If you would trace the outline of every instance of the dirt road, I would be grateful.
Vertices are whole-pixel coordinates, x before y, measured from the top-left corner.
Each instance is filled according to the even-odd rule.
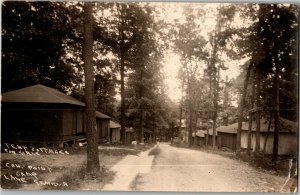
[[[202,192],[278,192],[284,183],[286,178],[273,175],[258,170],[246,164],[246,163],[224,157],[219,155],[186,149],[173,147],[167,144],[160,144],[159,146],[161,150],[160,154],[155,158],[149,173],[140,173],[135,182],[134,190],[143,191],[179,191]]]

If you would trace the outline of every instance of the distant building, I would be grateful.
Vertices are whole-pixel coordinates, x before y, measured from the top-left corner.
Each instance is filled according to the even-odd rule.
[[[96,111],[96,119],[97,127],[99,134],[99,142],[101,143],[105,142],[109,142],[111,141],[110,130],[110,117],[100,112]]]
[[[278,154],[281,155],[295,155],[297,154],[298,144],[297,145],[298,139],[298,126],[297,122],[294,122],[281,117],[279,119],[279,133]],[[261,119],[260,122],[260,127],[261,131],[260,136],[260,150],[263,151],[264,149],[265,142],[266,142],[266,146],[265,151],[266,154],[272,154],[273,150],[274,130],[274,123],[271,124],[269,134],[268,131],[269,121],[265,119]],[[255,150],[255,144],[256,140],[255,138],[256,124],[254,121],[252,125],[251,142],[251,147],[254,152]],[[248,129],[248,124],[245,125],[246,128],[243,128],[241,136],[242,136],[241,142],[242,144],[242,148],[246,148],[247,147],[246,142],[247,135],[247,131],[243,129]]]
[[[120,124],[117,123],[111,120],[110,120],[109,124],[110,128],[110,139],[111,143],[119,143],[120,141],[120,131],[121,127]]]
[[[131,143],[132,141],[136,141],[135,132],[135,131],[132,127],[128,128],[126,126],[125,130],[126,134],[126,143]]]
[[[279,136],[278,155],[285,155],[296,154],[297,150],[297,123],[280,117],[279,124]],[[226,147],[235,150],[236,148],[236,138],[238,123],[236,123],[226,126],[221,126],[217,128],[218,136],[218,147]],[[270,127],[270,131],[268,132],[269,121],[265,119],[261,119],[260,122],[261,131],[260,132],[260,151],[264,151],[265,148],[265,154],[272,154],[273,150],[274,128],[273,123]],[[244,121],[242,125],[241,138],[241,148],[247,148],[248,131],[249,123]],[[256,135],[256,124],[254,121],[252,125],[251,136],[251,148],[254,152],[255,149]]]

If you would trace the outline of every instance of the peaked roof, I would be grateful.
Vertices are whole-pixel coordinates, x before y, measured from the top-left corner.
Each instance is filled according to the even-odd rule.
[[[96,118],[108,119],[112,118],[98,111],[96,111]]]
[[[121,127],[120,124],[117,123],[111,120],[110,121],[109,126],[111,127],[109,128],[115,129],[116,128],[120,128]]]
[[[282,117],[279,117],[279,132],[297,132],[298,130],[298,123],[293,121],[291,121]],[[269,124],[269,120],[262,118],[260,121],[260,126],[261,132],[267,132],[267,131]],[[270,132],[274,132],[275,125],[274,127],[274,121],[273,121],[270,126]],[[255,131],[256,129],[256,124],[257,123],[253,122],[252,127],[252,131]]]
[[[12,102],[31,103],[62,103],[75,105],[84,106],[86,105],[82,102],[57,90],[43,85],[37,84],[39,85],[36,85],[20,89],[8,92],[2,94],[2,102]]]
[[[213,130],[211,129],[209,129],[208,132],[209,135],[213,135]],[[204,132],[205,136],[207,134],[207,130],[204,130],[203,134]],[[216,136],[218,136],[218,131],[216,129]]]
[[[280,117],[279,120],[279,132],[296,132],[298,128],[297,126],[297,122],[294,122],[284,118]],[[219,132],[223,132],[227,133],[236,134],[237,132],[238,123],[236,123],[226,126],[221,126],[217,128],[218,133]],[[260,121],[260,126],[261,132],[267,132],[269,121],[264,118],[263,117]],[[248,130],[249,124],[248,122],[243,122],[242,125],[242,130]],[[254,121],[252,124],[252,131],[256,131],[256,124]],[[270,132],[274,132],[274,124],[272,123],[270,127]]]
[[[205,137],[205,132],[208,130],[197,130],[196,132],[196,136],[199,137]],[[193,131],[192,136],[193,137],[195,137],[195,133]]]
[[[237,133],[238,123],[233,123],[235,124],[231,124],[227,126],[221,126],[216,128],[217,131],[220,132],[235,134]],[[248,129],[248,123],[244,122],[242,124],[242,129],[244,130]]]

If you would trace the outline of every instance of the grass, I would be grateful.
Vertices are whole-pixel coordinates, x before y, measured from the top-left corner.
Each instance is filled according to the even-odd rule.
[[[108,183],[113,179],[115,173],[108,170],[120,160],[127,155],[137,155],[141,152],[147,150],[153,146],[152,144],[137,145],[136,149],[133,145],[110,145],[106,144],[104,145],[100,145],[99,150],[99,156],[101,168],[100,172],[92,180],[86,177],[85,165],[86,151],[86,147],[79,147],[77,146],[66,148],[71,155],[56,157],[48,154],[39,156],[35,156],[6,154],[1,159],[1,188],[6,189],[19,189],[25,187],[24,183],[17,181],[10,181],[4,178],[4,176],[15,175],[18,169],[4,166],[6,162],[19,164],[24,166],[29,165],[52,167],[52,173],[38,172],[38,181],[45,179],[48,182],[61,184],[63,182],[67,183],[67,185],[47,185],[40,185],[41,189],[68,190],[73,190],[83,188],[84,185],[88,189],[100,190],[106,183]],[[35,185],[33,177],[26,177],[27,184],[31,184]],[[35,186],[30,185],[25,188],[31,188]],[[75,164],[74,159],[78,159]],[[79,163],[81,161],[84,163]]]
[[[87,174],[86,172],[86,168],[87,167],[83,166],[75,170],[71,170],[66,173],[54,182],[61,183],[66,182],[68,186],[47,186],[42,189],[47,190],[80,190],[83,186],[87,185],[88,186],[92,186],[90,190],[100,190],[107,183],[108,183],[113,180],[115,173],[111,171],[110,171],[105,167],[100,167],[100,169],[98,173],[92,175],[92,176]]]
[[[1,185],[0,185],[2,189],[17,189],[21,188],[24,184],[30,184],[34,183],[35,177],[33,176],[37,176],[44,173],[45,173],[45,171],[37,170],[31,170],[26,166],[30,165],[34,165],[34,162],[28,161],[23,161],[5,160],[1,159]],[[12,165],[19,165],[23,167],[23,168],[12,167]],[[23,183],[21,178],[23,178],[23,180],[27,183]],[[6,163],[9,163],[9,167],[6,166]]]

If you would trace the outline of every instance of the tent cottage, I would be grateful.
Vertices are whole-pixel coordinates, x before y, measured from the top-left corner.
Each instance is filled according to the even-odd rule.
[[[294,122],[281,117],[279,119],[279,133],[278,154],[281,155],[296,155],[297,153],[297,145],[298,137],[297,139],[298,127],[297,122]],[[271,123],[269,133],[268,131],[269,121],[265,119],[261,119],[260,122],[260,129],[261,127],[260,136],[260,151],[265,151],[266,154],[272,154],[273,150],[274,130],[274,123]],[[256,124],[254,121],[252,125],[251,138],[251,147],[255,152],[255,147],[256,141],[255,137],[256,129]],[[248,146],[244,143],[246,143],[247,137],[246,133],[247,134],[248,132],[243,128],[241,135],[242,148],[246,148]],[[246,126],[248,130],[248,124],[244,125]]]
[[[204,139],[206,143],[206,140],[208,140],[208,145],[212,146],[213,144],[213,130],[211,129],[207,129],[209,130],[205,130],[204,133]],[[218,131],[216,131],[216,136],[215,134],[216,141],[218,138]]]
[[[229,148],[233,150],[237,149],[236,148],[236,143],[237,125],[238,127],[237,123],[232,124],[227,126],[221,126],[216,128],[218,134],[218,138],[217,141],[218,147],[224,147]],[[245,128],[247,124],[247,129],[248,127],[248,122],[246,125],[245,121],[242,126],[244,128]],[[246,145],[247,143],[247,139],[245,141]],[[244,142],[243,143],[244,145]]]
[[[297,151],[297,123],[280,117],[279,124],[279,134],[278,155],[295,155]],[[219,147],[226,147],[235,150],[236,148],[236,138],[238,123],[236,123],[226,126],[221,126],[217,128],[218,136],[217,142]],[[266,154],[272,154],[273,150],[274,128],[273,123],[270,127],[270,131],[268,132],[269,121],[265,119],[261,119],[260,122],[261,131],[260,132],[260,151],[265,151]],[[247,143],[249,122],[242,122],[241,141],[241,148],[247,148]],[[255,152],[256,136],[256,124],[254,121],[252,125],[251,136],[251,149]]]
[[[109,130],[110,123],[110,117],[100,112],[96,111],[96,119],[97,127],[99,134],[99,142],[101,143],[105,142],[109,142],[110,140],[110,128]]]
[[[62,144],[68,142],[73,142],[79,139],[85,138],[85,117],[84,110],[85,104],[57,90],[41,85],[36,85],[24,88],[2,94],[2,113],[1,118],[2,122],[1,127],[1,136],[3,142],[13,142],[48,143]],[[107,128],[103,127],[100,132],[109,132],[108,125]],[[97,118],[102,119],[98,115]]]
[[[111,143],[119,143],[120,141],[120,131],[121,127],[120,124],[117,123],[111,120],[109,121],[110,131],[110,137]]]

